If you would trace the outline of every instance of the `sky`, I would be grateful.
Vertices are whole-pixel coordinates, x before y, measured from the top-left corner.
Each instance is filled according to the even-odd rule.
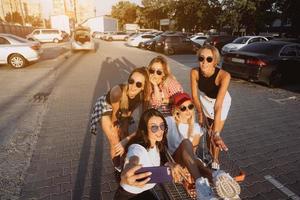
[[[97,12],[97,16],[108,14],[110,14],[111,10],[111,7],[116,4],[122,0],[95,0],[95,3]],[[41,3],[42,1],[42,9],[43,17],[47,18],[48,15],[49,17],[52,7],[52,0],[40,0]],[[141,0],[129,0],[130,2],[135,3],[139,5],[141,5]],[[81,2],[85,0],[77,0]]]
[[[110,14],[111,8],[111,7],[116,4],[121,0],[95,0],[96,4],[97,15],[101,15]],[[141,5],[141,0],[129,0],[130,2],[135,3],[139,5]]]

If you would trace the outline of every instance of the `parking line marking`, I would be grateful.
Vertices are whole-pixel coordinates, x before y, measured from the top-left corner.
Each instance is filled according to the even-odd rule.
[[[272,175],[267,175],[263,177],[272,184],[278,189],[285,194],[290,198],[294,200],[300,200],[300,197],[298,196],[282,184],[271,176]]]
[[[285,104],[285,101],[294,100],[298,99],[297,98],[296,96],[291,96],[289,97],[280,99],[276,99],[270,98],[268,99],[270,100],[280,104]]]

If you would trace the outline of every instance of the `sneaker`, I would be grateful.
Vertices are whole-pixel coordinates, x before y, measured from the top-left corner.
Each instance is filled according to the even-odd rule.
[[[217,194],[222,198],[225,199],[239,199],[239,195],[241,191],[240,185],[227,173],[221,170],[220,170],[213,172],[213,180]]]
[[[208,182],[208,179],[206,178],[201,177],[196,180],[196,189],[197,199],[200,200],[217,200],[217,199]]]

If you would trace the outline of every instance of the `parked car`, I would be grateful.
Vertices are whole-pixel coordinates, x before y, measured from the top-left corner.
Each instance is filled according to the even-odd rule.
[[[26,36],[26,39],[33,41],[46,42],[52,42],[57,43],[63,40],[64,35],[63,35],[62,31],[55,29],[35,29],[33,32]]]
[[[198,43],[201,47],[203,45],[207,38],[206,36],[194,35],[196,36],[194,36],[190,38],[193,42]]]
[[[222,48],[225,44],[231,43],[236,37],[235,36],[227,35],[210,35],[204,43],[205,44],[209,44],[215,46],[220,52]]]
[[[144,42],[142,42],[141,47],[141,48],[153,51],[155,50],[155,46],[156,42],[160,39],[161,36],[159,35],[157,36],[156,36],[152,39],[148,40]]]
[[[254,43],[246,46],[242,48],[238,51],[225,54],[223,64],[222,66],[224,70],[228,71],[231,75],[253,81],[260,82],[264,83],[272,87],[278,86],[284,82],[282,81],[290,80],[299,81],[300,67],[300,44],[281,41],[267,41],[269,42]]]
[[[192,41],[188,38],[181,35],[175,34],[171,34],[173,35],[161,35],[160,39],[156,42],[155,47],[155,51],[162,52],[168,55],[171,55],[177,53],[189,52],[193,52],[193,46]]]
[[[252,43],[259,42],[264,42],[269,40],[265,37],[261,36],[242,36],[244,37],[239,37],[235,39],[232,43],[229,43],[223,46],[221,52],[223,54],[234,51],[236,51],[245,46]]]
[[[112,32],[114,33],[109,33],[105,38],[106,40],[111,41],[121,40],[126,41],[128,38],[129,37],[127,33],[123,32]]]
[[[127,42],[128,45],[130,46],[137,47],[141,47],[142,43],[149,40],[153,39],[155,36],[156,35],[145,33],[147,34],[140,34],[134,37],[131,37]]]
[[[0,64],[8,64],[13,67],[16,68],[21,68],[25,66],[30,62],[35,61],[39,59],[42,52],[41,47],[39,42],[33,42],[11,34],[4,34],[0,33]]]
[[[71,51],[85,50],[89,50],[96,51],[95,47],[95,43],[92,38],[91,36],[90,29],[88,28],[83,27],[79,27],[74,30],[74,31],[71,43]]]
[[[94,33],[93,31],[92,37],[96,39],[100,39],[103,33],[96,31]]]

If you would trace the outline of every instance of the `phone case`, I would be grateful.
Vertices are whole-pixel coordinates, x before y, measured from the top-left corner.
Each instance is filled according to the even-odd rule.
[[[140,169],[136,172],[136,174],[146,172],[152,172],[151,176],[149,177],[151,178],[149,182],[147,183],[159,183],[172,182],[173,177],[172,179],[171,171],[169,167],[161,166],[157,167],[144,167]]]

